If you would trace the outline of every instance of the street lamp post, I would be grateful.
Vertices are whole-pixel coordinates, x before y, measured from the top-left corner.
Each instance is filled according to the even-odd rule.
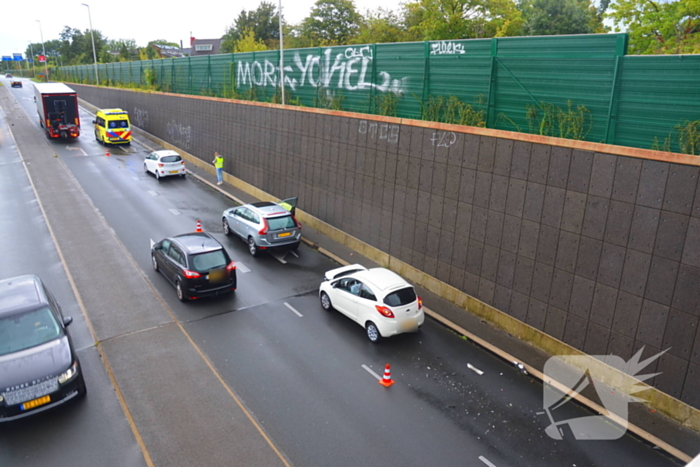
[[[91,16],[90,7],[87,3],[82,3],[82,5],[88,7],[89,21],[91,34],[92,44],[94,63],[94,67],[96,79],[96,84],[99,85],[98,67],[97,64],[96,52],[94,38],[94,33],[91,21]]]
[[[35,61],[35,56],[33,52],[33,46],[31,42],[32,41],[29,41],[29,45],[31,53],[32,67],[32,78],[36,77],[35,76],[35,64],[34,59]]]
[[[283,43],[283,34],[282,11],[282,5],[281,0],[278,0],[278,13],[279,23],[280,45],[280,56],[279,63],[280,71],[281,101],[282,105],[285,105],[285,95],[284,72],[284,65],[283,52],[284,48]]]
[[[44,58],[45,68],[45,79],[48,83],[49,76],[48,75],[48,67],[47,62],[48,62],[45,50],[45,44],[43,38],[43,33],[40,20],[36,20],[39,24],[42,43],[42,49]]]

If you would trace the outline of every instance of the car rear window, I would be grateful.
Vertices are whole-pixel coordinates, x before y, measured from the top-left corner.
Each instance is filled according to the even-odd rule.
[[[198,272],[206,272],[212,269],[222,268],[227,266],[228,262],[225,253],[221,250],[220,250],[199,254],[192,256],[192,265],[194,270]]]
[[[161,158],[161,161],[164,162],[177,162],[181,161],[181,157],[178,155],[174,155],[176,156],[165,156]]]
[[[292,228],[296,225],[290,214],[289,216],[277,217],[267,219],[269,227],[269,230],[273,231],[278,230]]]
[[[34,347],[51,341],[58,338],[62,335],[62,329],[56,320],[54,315],[48,307],[47,307],[0,319],[0,355],[5,355]]]
[[[384,299],[384,303],[388,306],[394,307],[406,305],[411,303],[415,301],[417,297],[415,292],[412,287],[407,287],[396,291],[388,295]]]

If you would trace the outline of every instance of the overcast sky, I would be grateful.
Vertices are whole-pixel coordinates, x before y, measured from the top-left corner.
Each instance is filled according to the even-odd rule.
[[[195,38],[208,39],[221,37],[242,10],[255,10],[261,0],[236,1],[214,0],[202,0],[171,2],[151,0],[136,0],[101,1],[89,0],[93,28],[100,31],[109,39],[134,39],[139,46],[145,46],[150,40],[163,39],[178,43],[182,41],[187,48],[191,31]],[[40,27],[45,41],[57,39],[65,25],[83,31],[90,28],[88,10],[80,1],[62,0],[6,0],[0,10],[1,20],[0,31],[0,55],[10,55],[14,53],[23,53],[30,42],[41,43]],[[282,0],[284,19],[289,23],[298,23],[309,14],[315,0]],[[400,0],[384,0],[380,3],[375,0],[355,0],[355,5],[363,15],[367,9],[375,9],[378,5],[398,12]]]

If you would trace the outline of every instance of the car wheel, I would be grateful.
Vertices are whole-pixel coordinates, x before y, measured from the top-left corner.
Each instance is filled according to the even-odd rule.
[[[87,389],[85,384],[84,379],[81,374],[81,380],[78,386],[78,398],[84,398],[87,394]]]
[[[99,143],[100,143],[100,139],[99,138],[98,133],[95,133],[95,140]]]
[[[258,249],[253,238],[252,237],[248,237],[248,247],[250,254],[254,257],[258,255]]]
[[[291,250],[295,251],[298,250],[299,246],[300,246],[300,242],[297,242],[291,245]]]
[[[228,236],[228,235],[232,234],[231,233],[230,227],[228,221],[224,218],[222,221],[223,233]]]
[[[181,287],[180,281],[176,281],[176,285],[175,283],[177,297],[181,302],[185,302],[187,300]]]
[[[369,321],[366,325],[366,331],[368,339],[373,343],[375,343],[379,342],[381,338],[381,334],[376,326],[373,322]]]
[[[160,176],[157,169],[156,169],[154,173],[155,175],[155,177],[159,182],[161,178]]]
[[[152,266],[154,270],[154,271],[158,272],[159,270],[159,268],[157,260],[155,256],[155,255],[152,254]]]
[[[330,298],[326,292],[322,292],[320,297],[321,305],[324,310],[329,311],[333,310],[333,309]]]
[[[147,164],[144,163],[143,167],[144,171],[145,174],[146,172],[146,175],[149,171],[148,170]]]
[[[186,178],[186,173],[184,173],[180,175],[182,179]]]

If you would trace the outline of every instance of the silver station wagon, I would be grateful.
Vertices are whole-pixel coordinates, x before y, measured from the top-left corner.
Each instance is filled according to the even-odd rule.
[[[226,235],[236,234],[247,243],[249,251],[253,256],[257,256],[261,250],[276,248],[285,248],[295,250],[299,247],[301,236],[301,225],[294,216],[295,209],[298,198],[294,197],[284,200],[279,203],[267,202],[258,202],[228,209],[223,212],[222,223],[223,230]]]

